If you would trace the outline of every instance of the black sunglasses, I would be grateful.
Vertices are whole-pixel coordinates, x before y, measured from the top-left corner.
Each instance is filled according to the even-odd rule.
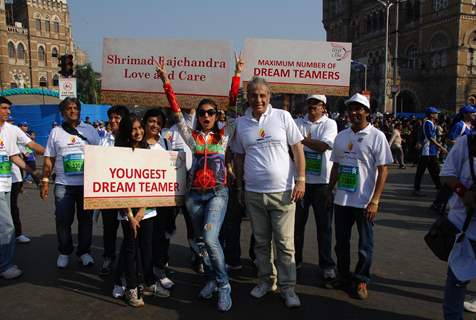
[[[207,110],[201,109],[197,111],[198,116],[201,117],[205,116],[205,114],[209,114],[207,115],[212,116],[216,115],[217,111],[214,109],[209,109]]]

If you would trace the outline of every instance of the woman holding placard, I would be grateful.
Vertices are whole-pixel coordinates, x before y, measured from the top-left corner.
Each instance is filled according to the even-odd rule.
[[[199,294],[200,298],[211,299],[214,292],[218,290],[218,311],[227,311],[232,307],[231,290],[226,269],[223,250],[219,241],[219,234],[226,213],[228,198],[226,154],[228,143],[233,131],[231,126],[219,127],[219,123],[217,118],[218,108],[217,104],[211,99],[204,99],[199,103],[196,111],[198,118],[196,130],[190,129],[185,122],[163,64],[161,64],[156,70],[164,85],[164,89],[178,125],[179,132],[184,140],[191,149],[193,154],[193,163],[190,172],[190,181],[189,191],[186,196],[186,206],[190,214],[195,232],[200,238],[198,242],[204,261],[208,281]],[[230,101],[236,101],[240,82],[240,74],[244,64],[239,56],[230,94]]]

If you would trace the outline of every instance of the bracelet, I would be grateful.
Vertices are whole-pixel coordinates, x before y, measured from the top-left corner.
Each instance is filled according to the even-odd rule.
[[[463,197],[467,191],[467,189],[463,184],[458,182],[453,189],[453,190],[459,197]]]
[[[305,182],[306,180],[307,179],[303,176],[299,176],[295,178],[295,181],[298,182]]]
[[[47,177],[43,177],[41,180],[41,182],[45,182],[48,183],[49,182],[49,178]]]
[[[379,202],[377,201],[372,201],[368,204],[370,204],[378,207],[379,206]]]

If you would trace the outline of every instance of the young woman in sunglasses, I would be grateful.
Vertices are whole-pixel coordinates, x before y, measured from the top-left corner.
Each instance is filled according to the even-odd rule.
[[[231,290],[226,269],[223,250],[219,241],[219,233],[225,217],[228,199],[226,155],[227,146],[233,132],[229,125],[219,128],[217,103],[210,99],[204,99],[198,104],[196,113],[198,119],[195,131],[190,129],[185,122],[171,85],[168,79],[164,65],[159,65],[156,70],[163,82],[165,91],[171,108],[177,122],[180,134],[192,151],[193,155],[193,163],[189,175],[189,190],[187,194],[185,203],[191,217],[195,233],[200,238],[199,245],[204,261],[207,278],[207,283],[199,293],[199,297],[206,299],[211,299],[214,292],[218,290],[218,303],[217,307],[219,311],[227,311],[232,307]],[[241,56],[236,58],[235,75],[232,80],[232,87],[230,93],[230,104],[235,106],[240,84],[240,75],[244,65]]]

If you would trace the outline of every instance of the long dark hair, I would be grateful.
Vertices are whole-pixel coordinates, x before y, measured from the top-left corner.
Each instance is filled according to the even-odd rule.
[[[133,113],[128,115],[123,119],[122,119],[119,125],[119,131],[116,137],[115,146],[122,147],[127,147],[132,148],[134,143],[131,136],[132,134],[132,130],[133,124],[137,121],[142,125],[140,117]],[[149,148],[144,138],[139,144],[138,148]],[[145,133],[144,136],[145,139]]]
[[[218,106],[215,101],[211,99],[205,98],[200,101],[197,107],[197,117],[199,117],[198,114],[199,110],[205,105],[210,105],[215,109],[216,113],[215,118],[215,122],[211,130],[214,134],[215,139],[215,143],[219,143],[221,141],[222,137],[221,132],[218,126]],[[196,124],[196,130],[199,131],[203,131],[203,129],[199,119],[197,119]]]

